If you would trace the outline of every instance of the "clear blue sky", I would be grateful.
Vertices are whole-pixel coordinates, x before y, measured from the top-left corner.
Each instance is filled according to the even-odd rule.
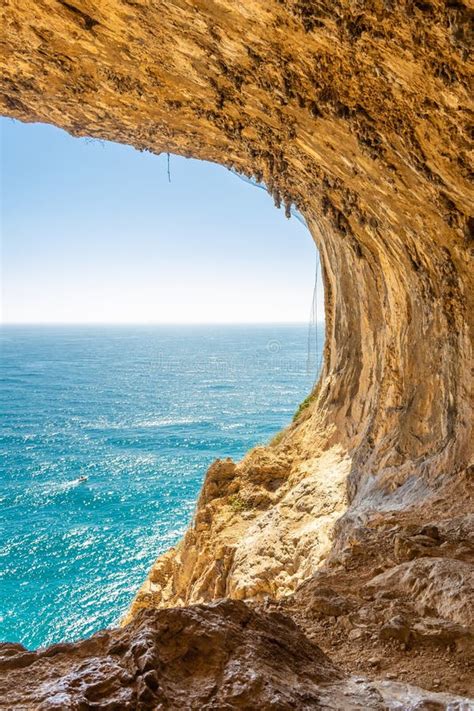
[[[317,252],[307,229],[294,218],[287,220],[265,192],[247,184],[218,165],[171,156],[171,184],[167,177],[166,156],[156,156],[121,145],[74,138],[54,127],[1,119],[2,171],[2,319],[4,323],[79,322],[127,323],[140,322],[196,323],[203,322],[306,322],[309,318]],[[319,284],[320,315],[322,319],[322,288]]]

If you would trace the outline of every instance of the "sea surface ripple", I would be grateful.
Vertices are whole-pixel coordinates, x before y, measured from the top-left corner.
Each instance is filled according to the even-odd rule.
[[[240,458],[251,446],[265,442],[290,421],[299,402],[307,395],[317,375],[318,357],[307,366],[307,326],[63,326],[45,327],[8,326],[1,329],[1,382],[0,503],[3,521],[0,530],[0,640],[16,641],[31,647],[80,638],[118,621],[157,555],[176,543],[188,526],[207,467],[216,457]],[[324,335],[320,326],[317,340],[321,349]]]

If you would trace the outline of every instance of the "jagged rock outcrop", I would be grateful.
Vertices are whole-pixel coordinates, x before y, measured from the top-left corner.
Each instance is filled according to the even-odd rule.
[[[31,653],[18,645],[0,645],[0,708],[34,709],[38,711],[95,709],[144,711],[148,709],[198,710],[221,709],[325,709],[337,711],[344,709],[379,711],[400,708],[400,702],[407,708],[425,709],[462,708],[467,701],[393,682],[371,683],[361,678],[351,678],[336,667],[315,644],[311,643],[291,620],[277,613],[263,615],[252,610],[243,603],[229,600],[195,607],[144,611],[124,630],[104,631],[83,642],[57,645]]]
[[[274,452],[269,448],[260,447],[252,451],[238,466],[229,460],[216,462],[210,467],[198,502],[196,515],[192,526],[176,549],[169,551],[158,559],[136,599],[126,621],[142,607],[180,605],[228,596],[238,599],[252,598],[261,600],[266,595],[277,597],[296,589],[299,583],[311,575],[329,552],[334,524],[344,511],[347,502],[346,485],[349,463],[335,447],[312,459],[301,462],[291,449]]]
[[[378,678],[395,678],[427,688],[473,695],[472,669],[474,665],[474,579],[472,566],[474,517],[470,515],[448,518],[443,510],[430,504],[425,507],[379,515],[378,520],[373,517],[369,525],[358,528],[352,543],[335,555],[293,594],[278,601],[267,599],[264,609],[284,611],[299,623],[309,638],[322,647],[333,659],[354,672]],[[432,523],[422,524],[430,515]]]
[[[49,121],[73,133],[128,143],[142,150],[165,151],[215,161],[264,181],[278,206],[295,204],[304,215],[320,251],[326,294],[326,342],[322,375],[308,403],[292,425],[270,447],[252,452],[239,464],[217,462],[208,473],[193,524],[182,543],[158,561],[132,607],[132,616],[143,607],[182,605],[225,596],[258,600],[295,595],[282,603],[301,621],[300,585],[324,586],[335,594],[319,595],[318,610],[348,611],[327,618],[350,620],[350,607],[367,594],[379,598],[377,613],[365,632],[379,640],[378,623],[391,644],[386,625],[403,628],[397,643],[409,646],[411,639],[455,633],[467,640],[471,538],[453,534],[472,500],[471,381],[473,292],[473,203],[470,185],[469,141],[472,1],[468,0],[336,0],[330,3],[317,0],[156,0],[105,0],[98,5],[86,0],[5,0],[2,10],[0,105],[3,114],[27,121]],[[353,573],[359,566],[368,587],[363,592]],[[427,531],[445,530],[441,543]],[[409,594],[409,609],[396,609]]]

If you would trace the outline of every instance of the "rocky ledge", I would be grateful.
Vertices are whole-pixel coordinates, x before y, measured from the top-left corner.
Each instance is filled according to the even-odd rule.
[[[289,618],[275,612],[262,614],[253,610],[242,602],[229,600],[185,608],[143,611],[125,629],[104,631],[84,641],[73,644],[60,644],[30,653],[18,644],[0,645],[1,695],[0,708],[82,711],[91,710],[115,711],[159,709],[181,710],[186,709],[316,709],[381,711],[385,709],[469,709],[469,700],[434,692],[430,693],[413,686],[391,681],[370,682],[362,677],[352,677],[335,666],[316,644],[309,641]]]

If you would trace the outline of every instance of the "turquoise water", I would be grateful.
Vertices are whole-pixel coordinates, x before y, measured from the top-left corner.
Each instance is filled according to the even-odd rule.
[[[3,521],[0,532],[0,640],[18,641],[30,647],[81,637],[115,622],[126,608],[155,557],[179,540],[191,518],[207,466],[217,457],[240,457],[256,443],[265,443],[290,420],[299,402],[308,394],[316,375],[314,362],[307,374],[307,328],[302,326],[96,327],[16,327],[2,328],[2,387],[1,392],[0,503]],[[319,346],[324,339],[320,328]]]

